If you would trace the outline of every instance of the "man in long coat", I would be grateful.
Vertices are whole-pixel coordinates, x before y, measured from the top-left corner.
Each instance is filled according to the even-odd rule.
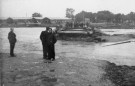
[[[53,61],[54,59],[55,61],[55,43],[57,42],[56,37],[51,28],[48,30],[48,59]]]
[[[13,57],[15,56],[14,51],[15,44],[17,40],[16,39],[16,34],[14,33],[14,29],[12,28],[10,28],[10,32],[8,34],[8,38],[10,45],[10,56]]]
[[[40,37],[41,43],[42,41],[43,51],[43,59],[48,59],[48,47],[47,43],[48,45],[47,40],[49,27],[46,27],[46,30],[41,32]]]

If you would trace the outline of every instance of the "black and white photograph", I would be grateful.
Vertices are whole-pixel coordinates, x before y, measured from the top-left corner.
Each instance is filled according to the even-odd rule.
[[[0,0],[0,86],[135,86],[135,0]]]

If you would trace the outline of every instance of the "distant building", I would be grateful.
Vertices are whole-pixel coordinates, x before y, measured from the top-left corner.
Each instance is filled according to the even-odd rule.
[[[70,18],[50,18],[52,24],[53,23],[58,24],[62,24],[68,22],[72,22],[72,19]]]
[[[46,17],[42,19],[41,24],[51,24],[51,20],[48,18]]]
[[[39,25],[43,24],[41,25],[46,24],[52,24],[63,25],[67,22],[71,22],[73,20],[69,18],[58,18],[54,17],[56,18],[52,17],[51,18],[49,17],[10,17],[15,21],[13,22],[17,25],[27,25],[25,26],[34,25]],[[0,22],[1,21],[6,23],[7,18],[0,18]],[[38,22],[35,22],[36,21]]]

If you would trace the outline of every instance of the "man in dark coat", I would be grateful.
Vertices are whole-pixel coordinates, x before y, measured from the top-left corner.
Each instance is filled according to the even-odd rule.
[[[55,35],[52,30],[51,27],[48,31],[48,59],[51,60],[55,60],[55,44],[57,41]]]
[[[15,44],[17,40],[16,39],[16,34],[14,33],[14,29],[12,28],[10,28],[10,32],[8,33],[8,37],[10,45],[10,56],[12,57],[16,56],[14,54],[14,50]]]
[[[46,27],[46,30],[41,32],[40,37],[41,43],[42,41],[43,51],[43,59],[48,59],[48,49],[47,40],[49,27]]]

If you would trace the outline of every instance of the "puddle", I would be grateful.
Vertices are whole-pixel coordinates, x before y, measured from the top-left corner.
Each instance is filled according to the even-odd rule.
[[[24,64],[29,64],[29,62],[23,61],[21,62]]]
[[[71,74],[75,74],[77,72],[66,72],[66,74],[71,75]]]
[[[44,75],[44,76],[41,77],[43,83],[44,82],[49,82],[47,83],[53,82],[57,82],[57,78],[52,77],[54,78],[50,77],[48,77]]]
[[[60,63],[64,63],[62,62],[57,62]]]
[[[50,72],[55,72],[55,69],[51,69]]]

